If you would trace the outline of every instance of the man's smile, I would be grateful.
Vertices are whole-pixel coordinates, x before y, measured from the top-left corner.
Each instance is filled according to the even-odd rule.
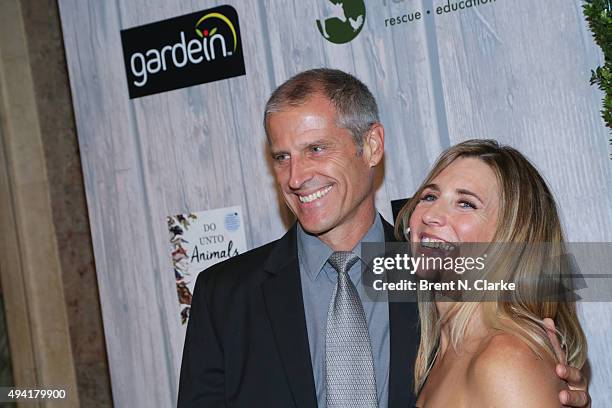
[[[303,195],[297,194],[300,202],[303,203],[309,203],[319,199],[323,197],[328,194],[331,190],[333,186],[327,186],[323,188],[312,193],[308,195]]]

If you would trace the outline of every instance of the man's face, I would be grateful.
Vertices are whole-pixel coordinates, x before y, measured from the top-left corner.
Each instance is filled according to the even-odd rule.
[[[287,204],[307,232],[318,235],[327,234],[345,233],[364,222],[370,225],[374,214],[373,185],[373,167],[379,162],[382,155],[382,140],[373,142],[367,136],[363,151],[360,155],[349,130],[335,126],[335,109],[325,97],[316,95],[299,107],[288,107],[280,112],[269,114],[267,121],[267,127],[273,161],[276,180]],[[373,155],[373,150],[377,149],[376,142],[380,151]]]

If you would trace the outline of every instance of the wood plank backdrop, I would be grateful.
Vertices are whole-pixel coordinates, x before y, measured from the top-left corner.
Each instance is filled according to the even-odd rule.
[[[559,201],[569,241],[612,241],[612,167],[607,144],[608,136],[599,115],[601,93],[588,85],[589,70],[603,60],[582,17],[580,0],[497,0],[481,6],[386,28],[384,19],[445,4],[442,0],[399,1],[367,0],[366,24],[356,40],[340,46],[324,40],[315,25],[327,0],[190,1],[180,0],[60,0],[60,9],[84,171],[115,406],[175,406],[183,336],[177,312],[177,298],[171,266],[165,216],[241,204],[245,213],[248,245],[253,248],[282,235],[292,218],[280,201],[266,160],[265,137],[261,124],[263,105],[274,87],[301,70],[323,66],[339,68],[355,74],[369,86],[377,98],[387,135],[384,178],[377,194],[377,206],[386,218],[391,219],[390,200],[410,196],[441,149],[468,138],[494,138],[514,146],[531,158],[550,183]],[[239,14],[246,68],[246,76],[129,100],[119,31],[223,4],[232,4]],[[610,303],[581,304],[581,316],[589,341],[594,407],[612,401],[612,348],[606,334],[612,327]]]

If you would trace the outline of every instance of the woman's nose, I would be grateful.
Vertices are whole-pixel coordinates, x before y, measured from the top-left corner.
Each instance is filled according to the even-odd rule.
[[[423,214],[422,218],[424,223],[428,225],[436,226],[440,226],[445,225],[447,220],[448,212],[445,205],[438,200],[431,204]]]

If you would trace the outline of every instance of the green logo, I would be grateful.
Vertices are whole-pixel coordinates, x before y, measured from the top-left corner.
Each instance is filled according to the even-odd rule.
[[[360,32],[365,22],[366,11],[365,7],[364,0],[325,0],[324,10],[324,14],[323,18],[316,21],[318,29],[323,37],[332,43],[341,44],[346,43],[354,39]]]

